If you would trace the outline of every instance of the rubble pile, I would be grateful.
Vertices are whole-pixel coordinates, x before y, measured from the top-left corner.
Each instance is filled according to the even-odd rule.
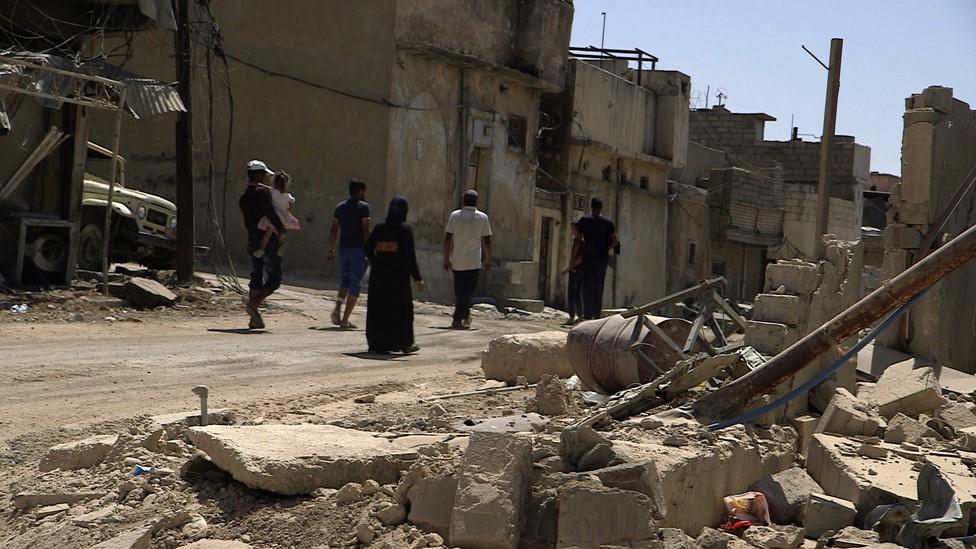
[[[142,322],[162,316],[195,315],[218,315],[231,311],[237,312],[241,306],[241,295],[228,289],[214,279],[197,277],[190,285],[178,284],[173,271],[159,271],[146,269],[130,270],[117,266],[117,271],[109,274],[109,295],[102,294],[101,273],[81,271],[70,287],[42,291],[12,290],[8,293],[0,292],[0,322],[51,322],[121,321]]]
[[[788,425],[738,425],[714,431],[676,411],[677,403],[751,367],[756,352],[746,347],[735,355],[691,358],[676,369],[669,385],[654,392],[652,407],[633,414],[634,402],[649,398],[646,385],[597,399],[575,379],[542,372],[533,384],[519,374],[518,384],[487,382],[475,390],[429,396],[405,405],[376,392],[350,391],[342,415],[326,417],[313,410],[273,418],[247,418],[228,410],[211,411],[205,427],[194,414],[133,418],[124,429],[95,433],[52,446],[29,465],[37,473],[12,485],[8,519],[16,530],[0,541],[4,547],[81,546],[112,548],[246,547],[507,548],[673,547],[791,549],[803,546],[865,547],[892,543],[918,549],[972,534],[970,520],[976,507],[976,407],[971,396],[942,389],[932,368],[906,361],[889,366],[875,382],[860,382],[852,392],[828,380],[809,394],[811,413],[793,418]],[[539,339],[524,344],[538,353]]]

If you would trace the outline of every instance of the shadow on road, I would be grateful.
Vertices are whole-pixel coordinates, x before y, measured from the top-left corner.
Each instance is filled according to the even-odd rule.
[[[267,331],[263,329],[257,330],[258,329],[238,328],[208,328],[207,331],[210,332],[247,335],[258,335],[267,333]]]
[[[351,352],[349,353],[342,353],[346,356],[364,360],[389,361],[398,361],[405,358],[410,355],[392,354],[385,354],[365,352]]]
[[[307,329],[312,330],[320,331],[341,332],[359,332],[364,330],[344,328],[337,326],[311,326]]]

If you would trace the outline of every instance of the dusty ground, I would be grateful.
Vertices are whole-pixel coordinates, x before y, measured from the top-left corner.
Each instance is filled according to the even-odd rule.
[[[0,310],[0,431],[0,497],[5,499],[20,491],[82,486],[113,489],[125,475],[120,469],[37,475],[38,458],[52,445],[97,434],[112,434],[130,430],[137,417],[192,410],[199,404],[189,388],[197,384],[210,385],[210,408],[234,408],[239,422],[332,422],[377,431],[452,431],[452,422],[522,410],[528,391],[441,401],[435,420],[431,416],[432,403],[420,404],[418,398],[481,386],[480,353],[491,339],[503,334],[555,329],[564,318],[558,315],[508,316],[489,310],[477,311],[472,331],[449,331],[450,308],[418,302],[414,329],[421,352],[411,356],[378,356],[366,354],[365,332],[334,329],[329,322],[333,293],[290,287],[282,289],[265,317],[268,329],[256,333],[243,329],[247,318],[236,304],[193,306],[164,312],[107,311],[69,299],[32,297],[34,317]],[[367,509],[346,509],[337,516],[334,502],[312,498],[280,498],[225,481],[202,481],[167,494],[156,506],[163,510],[198,506],[211,524],[211,535],[228,539],[251,539],[256,547],[306,547],[344,544],[337,524],[350,520],[342,515]],[[0,514],[0,545],[9,547],[88,546],[153,515],[152,506],[136,505],[122,522],[87,530],[40,525],[36,518],[6,509]],[[177,535],[154,542],[153,547],[173,547],[187,540]],[[374,404],[356,404],[353,399],[364,394],[378,395]],[[352,321],[364,326],[364,309],[358,309]],[[178,470],[185,457],[173,458],[171,463],[159,462]],[[70,317],[78,306],[86,318],[82,322]]]

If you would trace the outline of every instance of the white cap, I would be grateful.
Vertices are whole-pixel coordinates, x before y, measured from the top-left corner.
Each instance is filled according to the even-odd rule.
[[[262,170],[269,174],[273,174],[276,173],[269,169],[263,161],[255,159],[248,162],[247,165],[247,171],[258,171]]]

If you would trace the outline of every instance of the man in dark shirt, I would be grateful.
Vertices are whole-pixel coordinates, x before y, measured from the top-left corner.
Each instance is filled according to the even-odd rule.
[[[340,286],[334,310],[331,317],[333,324],[349,329],[357,327],[348,320],[361,292],[361,281],[367,269],[367,262],[365,244],[370,232],[370,209],[365,200],[367,186],[362,180],[354,179],[349,184],[350,198],[337,204],[330,233],[328,259],[332,260],[335,254],[335,244],[337,235],[339,236]],[[345,311],[341,310],[345,302]]]
[[[601,215],[603,204],[601,198],[595,197],[591,201],[591,211],[592,215],[581,218],[576,225],[578,238],[582,239],[583,248],[580,269],[582,273],[583,315],[583,320],[590,320],[600,318],[602,311],[602,302],[605,278],[608,265],[610,252],[619,245],[614,223],[608,218]]]
[[[284,238],[285,228],[273,207],[270,188],[266,183],[268,176],[273,173],[261,160],[253,160],[247,163],[247,186],[239,201],[248,238],[247,249],[251,264],[249,292],[245,308],[250,317],[249,329],[264,329],[264,324],[259,309],[260,304],[280,286],[282,274],[282,261],[278,253],[279,247]],[[267,218],[278,232],[269,239],[263,257],[254,257],[253,252],[261,247],[264,232],[257,227],[262,218]]]

